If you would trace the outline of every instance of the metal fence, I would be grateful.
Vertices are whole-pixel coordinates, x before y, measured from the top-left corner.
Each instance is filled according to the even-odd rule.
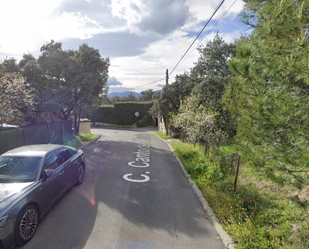
[[[40,125],[26,127],[13,129],[6,129],[0,130],[0,154],[1,154],[11,149],[21,146],[25,145],[40,144],[49,144],[47,143],[56,144],[65,144],[73,139],[72,125],[72,121],[63,121],[51,123]]]

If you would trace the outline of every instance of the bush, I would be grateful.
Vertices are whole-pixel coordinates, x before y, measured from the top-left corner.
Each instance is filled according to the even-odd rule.
[[[153,104],[153,102],[138,103],[132,102],[132,103],[129,102],[125,103],[115,103],[114,107],[110,106],[101,107],[96,110],[92,115],[91,120],[93,122],[98,122],[114,124],[119,125],[131,125],[135,124],[137,119],[135,115],[136,112],[139,112],[139,116],[138,118],[139,122],[138,126],[141,127],[147,126],[153,124],[153,120],[149,115],[149,110]]]
[[[152,116],[151,117],[148,113],[147,115],[145,115],[142,119],[138,120],[137,125],[137,127],[143,127],[151,125],[153,125],[153,121],[154,123]]]

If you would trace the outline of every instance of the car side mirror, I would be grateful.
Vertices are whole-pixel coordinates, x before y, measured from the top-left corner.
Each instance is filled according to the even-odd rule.
[[[47,169],[43,171],[43,179],[46,180],[47,179],[52,175],[53,171],[52,169]]]

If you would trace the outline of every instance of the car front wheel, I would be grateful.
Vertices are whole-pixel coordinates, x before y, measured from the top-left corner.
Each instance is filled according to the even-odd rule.
[[[38,212],[37,208],[33,205],[29,205],[22,209],[22,210],[17,217],[16,221],[15,230],[15,234],[16,244],[19,245],[23,245],[30,241],[33,237],[37,229],[39,216],[38,217]]]

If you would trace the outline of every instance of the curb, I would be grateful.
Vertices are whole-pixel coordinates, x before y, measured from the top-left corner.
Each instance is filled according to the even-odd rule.
[[[101,135],[99,135],[99,137],[82,146],[77,149],[82,149],[91,144],[94,142],[95,142],[101,138]]]
[[[181,161],[176,154],[170,144],[155,134],[158,138],[165,142],[173,153],[176,159],[181,167],[182,171],[192,187],[192,188],[198,199],[201,203],[204,209],[209,217],[211,222],[215,228],[219,235],[226,248],[230,249],[234,249],[234,246],[231,238],[223,229],[214,213],[212,209],[207,202],[199,188],[197,187],[195,183],[191,178],[191,177],[186,171]]]

